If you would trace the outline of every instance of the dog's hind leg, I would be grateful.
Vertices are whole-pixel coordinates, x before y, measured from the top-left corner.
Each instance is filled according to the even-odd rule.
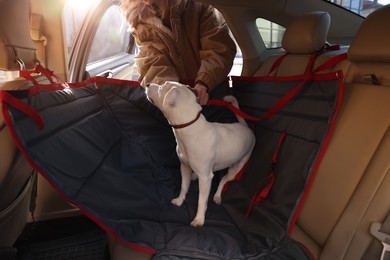
[[[181,184],[181,188],[179,196],[171,201],[171,203],[177,206],[181,206],[185,199],[187,192],[188,192],[191,180],[192,170],[188,165],[181,163],[181,168],[180,166],[181,172],[181,177],[182,179]]]
[[[199,179],[199,192],[198,205],[197,212],[195,217],[191,223],[191,226],[195,227],[199,227],[204,225],[206,211],[207,209],[208,197],[209,197],[213,175],[212,171],[209,172],[211,173],[207,174],[198,175]]]
[[[240,167],[236,166],[239,164],[235,164],[233,167],[229,168],[227,173],[222,177],[218,186],[217,190],[214,195],[213,200],[217,205],[220,205],[222,201],[221,195],[224,187],[228,182],[233,180],[240,169]]]
[[[219,183],[217,190],[214,195],[213,200],[217,205],[220,205],[222,201],[222,197],[221,199],[223,189],[226,184],[227,183],[233,180],[237,174],[244,166],[247,162],[251,154],[247,154],[249,155],[244,156],[241,160],[233,165],[229,168],[227,173],[222,177]]]

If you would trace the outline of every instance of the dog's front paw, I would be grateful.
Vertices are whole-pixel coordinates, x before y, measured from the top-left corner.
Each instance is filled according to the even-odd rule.
[[[213,198],[213,201],[218,205],[220,205],[222,201],[222,199],[220,195],[215,194]]]
[[[181,206],[183,204],[184,200],[183,198],[178,197],[176,198],[171,200],[171,203],[177,206]]]
[[[204,225],[204,219],[196,218],[191,222],[191,226],[196,227],[200,227]]]

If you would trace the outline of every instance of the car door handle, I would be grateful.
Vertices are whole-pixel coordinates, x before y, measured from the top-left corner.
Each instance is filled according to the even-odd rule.
[[[97,76],[108,78],[112,78],[114,74],[113,73],[112,71],[104,71],[106,72],[99,73]]]

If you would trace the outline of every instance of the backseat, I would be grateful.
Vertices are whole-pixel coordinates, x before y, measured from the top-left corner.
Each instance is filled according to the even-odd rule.
[[[288,54],[279,65],[270,75],[277,76],[290,76],[304,73],[306,67],[312,54],[317,52],[318,56],[314,64],[313,69],[314,69],[336,55],[346,52],[345,48],[338,50],[328,50],[329,45],[326,40],[331,20],[329,13],[317,11],[305,14],[297,17],[288,25],[283,36],[282,43],[282,48],[286,51],[272,55],[265,60],[254,74],[253,76],[263,76],[268,75],[276,60],[286,53]],[[326,72],[330,70],[337,70],[342,69],[345,73],[349,68],[349,62],[342,62],[335,67],[322,71]],[[300,34],[300,38],[296,36]]]
[[[35,173],[27,161],[22,154],[17,148],[11,137],[11,133],[5,123],[2,113],[0,113],[0,222],[0,259],[13,259],[16,254],[16,249],[13,245],[25,226],[30,208],[30,201],[35,179]],[[14,72],[20,69],[30,69],[34,68],[36,63],[34,46],[29,36],[28,20],[29,16],[29,1],[25,0],[16,0],[12,1],[3,1],[0,10],[0,24],[5,26],[0,26],[0,49],[5,50],[0,57],[0,69],[5,71]],[[22,81],[18,80],[5,82],[0,84],[0,89],[14,89],[19,88],[25,85]]]
[[[390,209],[390,179],[389,172],[390,162],[389,158],[390,150],[390,35],[385,33],[390,22],[390,6],[386,6],[370,15],[363,23],[348,51],[348,59],[332,69],[342,69],[345,75],[344,95],[342,104],[332,137],[304,205],[291,236],[306,245],[317,259],[361,259],[367,249],[374,238],[370,233],[370,227],[373,222],[383,222]],[[302,73],[309,56],[309,49],[304,53],[291,51],[288,31],[292,32],[294,24],[286,30],[283,47],[290,53],[282,63],[276,74],[282,76]],[[277,57],[270,57],[257,72],[256,76],[265,75]],[[331,52],[321,55],[317,61],[316,66],[343,50],[336,52]],[[304,19],[313,19],[313,16],[305,16],[295,21],[300,23]],[[376,257],[368,256],[364,259],[379,259],[380,253],[378,250]],[[309,38],[302,35],[303,45]],[[316,16],[318,20],[325,18]]]
[[[343,101],[332,137],[291,236],[296,240],[307,246],[316,259],[361,259],[374,238],[369,232],[372,222],[383,222],[390,209],[390,178],[389,174],[390,134],[390,78],[385,74],[390,72],[390,36],[384,33],[386,24],[390,24],[390,7],[385,7],[375,12],[366,19],[349,49],[344,48],[340,50],[324,52],[317,57],[314,68],[340,53],[348,52],[348,59],[328,70],[342,70],[345,77],[345,88]],[[316,12],[301,16],[288,26],[281,45],[289,54],[283,61],[273,75],[282,76],[297,75],[303,72],[312,53],[322,50],[326,44],[326,39],[331,17],[325,12]],[[111,259],[152,259],[151,255],[128,248],[109,236],[109,240]],[[274,63],[283,53],[268,58],[253,76],[267,75]],[[297,34],[302,36],[296,40]]]
[[[332,138],[293,232],[292,237],[307,246],[317,259],[360,259],[373,239],[369,232],[371,222],[382,222],[390,209],[390,181],[389,170],[390,138],[390,77],[386,76],[390,71],[390,36],[386,34],[385,24],[390,24],[390,8],[386,7],[376,12],[364,22],[349,50],[332,51],[321,54],[317,59],[315,67],[339,53],[348,51],[348,60],[337,65],[333,70],[341,69],[345,74],[345,90],[343,102]],[[289,54],[275,73],[279,76],[294,75],[302,73],[312,52],[321,50],[326,45],[326,36],[330,21],[329,14],[317,12],[301,16],[289,26],[283,40],[283,47]],[[150,255],[127,248],[110,237],[111,259],[151,259]],[[275,55],[266,60],[254,76],[266,75],[274,62],[280,55]],[[293,36],[295,32],[302,35],[298,43]],[[8,134],[0,122],[0,132]],[[370,43],[361,37],[368,34]],[[310,30],[304,29],[302,34],[302,27],[314,29]]]
[[[283,38],[282,45],[285,50],[290,54],[285,58],[278,68],[274,71],[273,75],[284,76],[302,74],[313,52],[319,52],[327,46],[326,40],[330,22],[330,17],[328,13],[322,12],[313,12],[301,16],[294,20],[287,28]],[[127,248],[110,236],[108,236],[111,259],[151,259],[150,255]],[[284,52],[269,57],[256,72],[254,76],[262,76],[267,75],[275,61],[284,54]],[[318,57],[313,67],[317,67],[327,60],[347,50],[341,50],[337,51],[326,52]],[[334,68],[348,70],[350,62],[342,62]],[[303,35],[297,40],[296,36],[297,34]]]

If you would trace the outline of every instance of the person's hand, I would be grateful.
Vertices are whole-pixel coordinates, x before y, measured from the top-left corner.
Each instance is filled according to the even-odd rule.
[[[196,91],[198,95],[199,104],[202,105],[206,105],[209,99],[209,96],[207,90],[208,90],[207,87],[201,84],[196,84],[194,88]]]

